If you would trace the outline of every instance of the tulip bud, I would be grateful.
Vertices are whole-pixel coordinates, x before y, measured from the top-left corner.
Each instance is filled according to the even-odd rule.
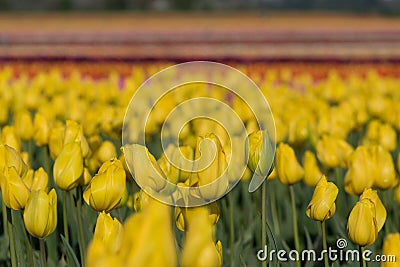
[[[36,113],[34,118],[33,129],[34,127],[33,133],[33,138],[37,146],[43,146],[48,144],[49,143],[49,139],[50,129],[49,123],[46,117],[39,113]]]
[[[315,188],[314,194],[307,208],[306,212],[307,216],[317,221],[324,221],[330,218],[335,214],[336,208],[335,201],[338,194],[339,190],[335,184],[331,182],[327,182],[325,176],[322,176]]]
[[[30,193],[29,190],[19,175],[15,167],[6,167],[3,173],[3,177],[0,178],[1,182],[1,186],[3,202],[7,207],[15,210],[19,210],[24,209]]]
[[[360,197],[360,200],[364,199],[368,199],[374,203],[376,212],[376,217],[378,232],[381,230],[386,220],[387,214],[386,210],[378,195],[376,190],[373,190],[369,188],[364,191]]]
[[[381,267],[398,267],[400,263],[400,245],[399,247],[400,241],[400,233],[391,233],[386,236],[386,237],[383,244],[382,251],[382,255],[393,255],[395,260],[396,261],[390,262],[392,261],[385,261],[381,263]]]
[[[369,199],[363,199],[358,201],[352,210],[349,216],[347,226],[347,231],[348,235],[352,242],[358,245],[363,246],[370,245],[374,243],[377,237],[378,233],[378,228],[376,218],[376,211],[374,203]]]
[[[303,169],[297,160],[296,156],[293,149],[288,145],[281,142],[276,151],[276,168],[278,177],[282,184],[291,185],[301,181],[304,175],[304,171]]]
[[[121,246],[123,230],[122,224],[115,218],[114,219],[108,214],[100,211],[96,224],[95,231],[93,237],[93,241],[96,240],[100,241],[108,248],[109,252],[114,253],[118,252]]]
[[[42,190],[46,192],[48,191],[47,186],[48,188],[48,175],[45,170],[41,167],[33,173],[33,170],[29,170],[27,174],[23,179],[23,180],[25,184],[30,190],[31,191]]]
[[[51,157],[55,160],[60,153],[63,147],[63,143],[64,137],[65,128],[63,125],[59,124],[50,129],[48,144]]]
[[[1,143],[9,146],[13,148],[18,152],[21,152],[20,141],[17,135],[16,135],[14,127],[10,126],[5,126],[2,130],[1,139]]]
[[[80,142],[81,149],[82,153],[82,157],[84,157],[84,158],[88,156],[90,151],[88,143],[84,135],[83,134],[82,127],[77,122],[69,120],[67,120],[66,125],[64,136],[64,143],[63,141],[64,146],[69,143],[74,142]]]
[[[323,175],[319,167],[315,156],[312,152],[308,151],[306,151],[304,155],[303,161],[304,171],[304,181],[307,185],[314,188],[321,178],[322,174]]]
[[[197,176],[200,196],[208,200],[214,199],[220,197],[227,191],[229,184],[227,173],[227,166],[226,157],[221,144],[217,136],[213,134],[208,134],[204,137],[198,137],[197,146],[194,158],[199,160],[199,162],[195,163],[195,169],[203,169],[197,172],[195,176]],[[208,166],[205,168],[201,167]]]
[[[374,175],[373,168],[374,168],[371,155],[365,147],[360,146],[349,156],[349,168],[345,176],[345,191],[350,194],[355,195],[360,195],[366,188],[370,188],[374,182]]]
[[[189,170],[193,170],[193,153],[194,153],[192,148],[188,146],[175,147],[174,145],[169,145],[162,156],[157,162],[163,172],[167,178],[171,183],[176,184],[179,182],[185,182],[189,178],[190,174]],[[175,166],[174,163],[179,165]],[[183,161],[186,159],[188,161]]]
[[[273,151],[269,137],[267,132],[265,131],[257,131],[250,134],[246,143],[246,154],[247,152],[246,158],[248,158],[248,166],[250,170],[258,176],[264,178],[268,176],[272,172],[273,168],[272,163],[273,165],[273,160],[274,156]]]
[[[30,115],[29,111],[25,110],[21,110],[16,113],[14,119],[14,123],[15,133],[19,136],[21,140],[26,141],[27,141],[32,138],[33,132],[33,128],[31,115]]]
[[[78,142],[73,142],[65,145],[59,155],[56,159],[53,168],[54,180],[57,186],[61,189],[65,191],[69,191],[78,186],[80,182],[81,176],[83,172],[83,160],[80,146]]]
[[[19,175],[21,177],[25,176],[26,173],[28,169],[27,165],[25,163],[18,152],[13,148],[7,145],[1,144],[0,145],[0,173],[1,173],[8,167],[14,167]]]
[[[373,164],[374,186],[382,190],[390,189],[396,186],[398,182],[398,179],[396,175],[394,164],[391,154],[382,147],[380,146],[374,146],[370,148],[370,153],[372,158]]]
[[[177,228],[182,231],[186,231],[187,229],[187,225],[189,225],[196,215],[195,208],[184,208],[176,207],[174,212],[176,223]],[[215,225],[218,221],[220,216],[220,212],[218,206],[216,202],[213,202],[205,206],[207,209],[209,213],[208,217],[211,224],[211,225]]]
[[[347,159],[353,150],[353,148],[347,142],[342,139],[337,138],[324,135],[321,140],[318,141],[316,146],[317,156],[322,164],[329,168],[335,168],[340,166],[345,167],[346,165]]]
[[[32,236],[39,238],[44,238],[48,236],[53,233],[56,228],[57,224],[57,197],[56,192],[53,188],[48,194],[42,190],[33,191],[30,195],[23,214],[24,223],[27,230]]]
[[[111,159],[103,164],[98,173],[93,177],[88,186],[84,192],[83,196],[86,203],[91,206],[94,210],[99,211],[109,211],[115,208],[120,202],[126,188],[126,178],[125,171],[120,161],[116,159]]]
[[[100,164],[109,160],[116,157],[117,155],[116,149],[114,145],[109,141],[104,141],[97,150],[95,154],[100,163]]]

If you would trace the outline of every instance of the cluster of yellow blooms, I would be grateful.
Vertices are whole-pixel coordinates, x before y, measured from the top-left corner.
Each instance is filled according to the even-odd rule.
[[[173,215],[171,207],[154,199],[141,190],[132,191],[129,185],[134,183],[124,158],[132,162],[135,179],[152,180],[154,170],[172,184],[199,188],[197,197],[208,200],[224,194],[237,173],[230,174],[210,189],[202,190],[202,186],[212,183],[224,172],[231,156],[229,147],[232,141],[222,127],[210,120],[196,120],[183,126],[179,137],[183,145],[179,147],[169,147],[158,158],[136,145],[132,153],[120,153],[121,133],[125,111],[133,94],[146,77],[145,72],[138,68],[123,80],[114,73],[107,78],[97,80],[74,73],[64,77],[60,71],[43,72],[33,77],[23,75],[15,76],[11,68],[0,70],[0,170],[1,192],[4,205],[3,214],[11,225],[4,233],[12,240],[12,218],[17,219],[13,211],[23,210],[22,220],[28,233],[42,241],[63,225],[65,241],[73,246],[69,233],[68,213],[78,213],[80,260],[88,266],[152,266],[215,267],[222,266],[222,244],[216,238],[216,227],[220,214],[217,203],[213,202],[203,207],[183,208],[176,207]],[[281,184],[289,186],[295,214],[294,185],[302,182],[315,190],[305,212],[308,217],[324,223],[345,205],[353,206],[347,218],[347,235],[353,243],[362,247],[374,244],[387,219],[393,221],[392,225],[399,225],[400,191],[397,174],[400,167],[398,136],[400,128],[400,78],[382,77],[371,71],[364,76],[350,75],[343,78],[332,72],[323,80],[317,82],[308,74],[293,76],[286,70],[281,72],[267,71],[261,76],[253,77],[270,104],[276,127],[276,134],[272,141],[266,131],[259,131],[251,110],[234,97],[230,102],[246,126],[247,146],[243,146],[243,153],[249,156],[246,171],[240,174],[243,183],[247,183],[252,174],[279,180]],[[203,170],[195,173],[184,171],[169,163],[168,158],[180,153],[190,160],[200,158],[200,143],[205,139],[213,140],[217,154],[212,164]],[[147,123],[149,136],[159,133],[162,123],[176,103],[164,98]],[[387,233],[381,248],[383,254],[396,255],[397,262],[383,262],[381,266],[400,266],[400,233]],[[82,225],[84,202],[98,213],[93,236],[88,245]],[[122,222],[114,212],[121,207],[128,207],[130,215]],[[215,90],[206,92],[210,98],[227,99],[227,92]],[[185,233],[181,249],[177,244],[173,221],[178,229]],[[163,181],[155,180],[150,190],[171,190]],[[293,222],[295,248],[300,250],[297,223]],[[18,256],[10,239],[10,256],[13,267]],[[353,197],[346,198],[347,203],[337,203],[339,196],[360,196],[356,204]],[[342,170],[346,173],[330,181],[335,170]],[[385,201],[397,206],[388,214]],[[146,166],[143,157],[151,158],[152,166]],[[62,216],[56,212],[60,204],[64,207]],[[277,146],[274,159],[271,141]],[[386,195],[394,198],[380,200],[379,195]],[[274,168],[270,170],[270,161],[274,161]]]

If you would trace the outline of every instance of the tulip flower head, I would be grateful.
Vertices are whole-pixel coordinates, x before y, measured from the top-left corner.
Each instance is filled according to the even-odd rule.
[[[330,218],[335,214],[336,208],[335,201],[338,194],[339,190],[335,184],[331,182],[328,182],[325,176],[322,176],[315,188],[313,196],[306,210],[307,216],[317,221],[322,221],[326,220]]]
[[[388,261],[384,262],[381,263],[381,267],[395,267],[399,266],[400,262],[400,245],[399,247],[400,241],[400,233],[391,233],[386,236],[386,237],[383,244],[382,251],[382,255],[392,255],[395,257],[395,261],[393,262]]]
[[[278,177],[282,184],[291,185],[296,183],[302,180],[304,176],[304,171],[302,167],[299,163],[297,159],[293,149],[288,145],[281,142],[276,151],[276,164],[275,166],[277,170]]]

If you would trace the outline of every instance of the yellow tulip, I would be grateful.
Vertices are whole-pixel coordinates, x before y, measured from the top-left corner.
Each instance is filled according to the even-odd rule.
[[[374,203],[375,207],[378,232],[381,230],[386,220],[387,214],[386,210],[378,195],[376,190],[373,190],[369,188],[364,191],[360,197],[360,200],[364,199],[368,199]]]
[[[369,199],[362,199],[356,203],[349,216],[347,226],[347,231],[348,235],[352,242],[358,245],[363,246],[370,245],[374,243],[377,237],[378,233],[378,228],[376,218],[376,211],[374,203]]]
[[[345,176],[345,191],[350,194],[355,195],[360,195],[366,188],[370,188],[374,182],[374,174],[373,170],[374,168],[372,158],[370,154],[366,148],[360,145],[349,157],[349,168]]]
[[[83,160],[81,151],[81,147],[79,142],[73,142],[65,145],[60,153],[56,159],[54,164],[53,171],[55,184],[61,189],[65,191],[69,191],[75,188],[79,185],[80,181],[83,171]]]
[[[340,166],[345,168],[348,157],[352,153],[353,149],[347,142],[342,139],[337,138],[325,135],[318,141],[316,146],[317,156],[322,164],[329,168],[335,168]]]
[[[394,151],[397,146],[397,137],[395,129],[389,124],[383,123],[377,120],[372,120],[368,125],[366,133],[363,140],[363,144],[370,145],[380,145],[384,148],[389,151]]]
[[[204,137],[198,137],[197,146],[195,154],[195,159],[200,161],[195,164],[195,169],[202,169],[194,175],[198,180],[199,192],[201,197],[207,200],[212,200],[220,197],[227,191],[229,184],[227,173],[227,166],[226,157],[218,137],[213,134],[208,134]]]
[[[27,165],[25,163],[21,157],[21,155],[13,148],[7,145],[1,144],[0,145],[0,172],[2,172],[8,167],[14,167],[17,171],[17,172],[21,177],[25,176],[26,173],[28,169]]]
[[[321,178],[322,174],[323,175],[318,165],[315,155],[310,151],[306,151],[304,155],[303,161],[304,173],[304,181],[307,185],[314,188]]]
[[[374,146],[370,148],[370,153],[372,158],[373,164],[373,174],[375,178],[374,181],[374,186],[382,190],[386,190],[395,187],[398,183],[398,177],[397,179],[394,163],[391,154],[381,146]]]
[[[29,197],[23,215],[24,223],[27,230],[32,236],[39,238],[44,238],[48,236],[53,233],[56,228],[57,224],[57,197],[56,192],[53,188],[48,194],[42,190],[33,191]]]
[[[292,120],[290,124],[289,125],[289,131],[288,140],[289,144],[293,145],[294,146],[299,146],[305,143],[309,137],[310,133],[308,120],[305,118],[297,118],[293,120]]]
[[[133,215],[127,219],[124,225],[124,234],[120,252],[118,255],[124,260],[125,266],[146,267],[156,267],[160,266],[167,267],[177,267],[177,256],[173,231],[171,223],[171,211],[169,206],[149,197],[149,204],[140,212]]]
[[[336,200],[339,190],[335,184],[331,182],[327,182],[326,176],[322,176],[315,188],[313,196],[306,210],[307,216],[317,221],[323,221],[328,219],[332,217],[336,210],[335,200]]]
[[[36,113],[34,118],[33,127],[34,128],[33,133],[33,138],[37,146],[43,146],[48,144],[49,142],[50,128],[49,123],[46,117],[39,113]]]
[[[394,261],[386,261],[381,263],[381,267],[398,267],[400,263],[400,245],[399,247],[400,241],[400,233],[391,233],[386,236],[386,237],[383,244],[382,251],[382,255],[386,255],[387,256],[391,255],[395,257]]]
[[[63,143],[64,137],[65,127],[61,124],[57,124],[55,127],[51,128],[50,132],[49,133],[49,137],[48,144],[51,157],[55,160],[60,153],[63,147]]]
[[[182,231],[186,231],[187,229],[187,225],[191,223],[191,219],[192,221],[197,213],[193,211],[197,208],[184,208],[176,207],[174,212],[176,223],[177,228]],[[211,224],[214,225],[218,222],[220,214],[220,212],[218,206],[216,202],[213,202],[205,206],[207,209],[209,213],[208,217]]]
[[[120,202],[124,194],[126,187],[126,178],[125,171],[123,167],[121,162],[117,159],[111,159],[103,164],[99,171],[92,179],[83,194],[84,199],[87,204],[91,206],[94,210],[99,211],[109,211],[115,208]]]
[[[304,171],[302,167],[297,160],[296,156],[293,149],[288,145],[281,142],[276,151],[276,168],[278,177],[282,184],[289,185],[295,184],[303,179],[304,175]]]
[[[97,240],[102,242],[106,246],[108,251],[112,253],[116,253],[120,250],[122,241],[123,233],[123,227],[121,223],[115,218],[113,219],[108,213],[100,212],[96,224],[95,231],[93,237],[93,241]]]
[[[0,98],[0,125],[1,125],[5,124],[8,120],[9,109],[9,105],[8,105],[7,101],[2,98]]]
[[[117,155],[116,149],[113,143],[109,141],[104,141],[97,150],[95,154],[96,158],[99,160],[100,164],[101,164],[106,161],[116,157]]]
[[[189,178],[190,174],[189,170],[193,170],[193,157],[194,152],[192,148],[188,146],[175,147],[175,146],[171,144],[167,148],[164,153],[157,162],[163,172],[167,178],[171,183],[176,184],[179,182],[185,182]],[[182,158],[186,158],[187,162],[178,160]],[[176,167],[173,163],[179,164]],[[172,162],[168,161],[171,160]]]
[[[29,173],[31,171],[32,173],[24,176],[23,180],[25,184],[31,191],[42,190],[46,192],[48,191],[47,186],[48,188],[48,175],[45,170],[41,167],[33,173],[32,169],[27,172]]]
[[[9,208],[16,210],[20,210],[24,208],[28,200],[29,194],[30,194],[29,190],[19,175],[15,167],[6,167],[2,175],[4,175],[0,178],[1,182],[1,188],[3,201],[5,205]]]
[[[87,141],[84,135],[83,136],[82,126],[76,122],[71,120],[67,120],[66,123],[65,131],[64,136],[64,140],[63,142],[64,146],[69,143],[75,142],[79,142],[81,147],[82,156],[85,158],[89,155],[90,149]]]
[[[9,146],[13,148],[18,152],[22,151],[21,150],[20,141],[17,135],[13,126],[6,126],[2,129],[1,138],[1,143]]]
[[[213,226],[209,221],[207,208],[202,207],[191,208],[192,218],[188,223],[185,241],[184,241],[182,253],[182,267],[199,267],[203,266],[214,267],[218,267],[222,266],[221,244],[219,243],[216,245],[213,240]]]
[[[14,124],[15,132],[20,139],[24,141],[27,141],[31,139],[33,134],[33,128],[32,119],[30,114],[29,111],[25,110],[21,110],[21,111],[16,112],[14,119]]]
[[[273,165],[273,160],[274,156],[273,151],[268,134],[265,130],[261,131],[254,132],[249,135],[246,144],[246,150],[248,161],[248,166],[250,170],[258,176],[263,178],[268,176],[272,172],[273,168],[272,163]]]

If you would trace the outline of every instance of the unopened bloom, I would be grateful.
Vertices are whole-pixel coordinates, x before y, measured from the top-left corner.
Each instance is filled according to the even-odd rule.
[[[374,174],[373,169],[374,167],[371,155],[368,151],[364,146],[359,146],[351,155],[349,159],[349,168],[345,176],[345,191],[350,194],[356,195],[360,195],[366,188],[370,188],[374,182]]]
[[[261,130],[254,132],[249,135],[246,144],[246,151],[248,159],[248,165],[249,169],[259,177],[264,178],[268,176],[272,172],[273,166],[272,167],[274,156],[273,150],[267,131],[259,131]]]
[[[81,176],[83,172],[83,160],[81,151],[81,147],[79,142],[73,142],[65,145],[64,146],[61,152],[56,159],[53,168],[54,180],[57,186],[61,189],[65,191],[69,191],[79,185]]]
[[[83,136],[82,126],[76,122],[71,120],[67,120],[65,129],[64,138],[64,143],[63,141],[64,146],[69,143],[73,142],[77,142],[80,144],[81,148],[82,155],[84,158],[88,156],[90,151],[88,143],[84,135]]]
[[[48,194],[42,190],[36,190],[31,193],[27,202],[23,215],[24,223],[27,230],[32,236],[39,238],[44,238],[48,236],[53,233],[56,228],[57,224],[57,197],[56,192],[53,188]]]
[[[104,243],[107,247],[112,253],[118,252],[120,248],[122,240],[122,236],[123,228],[121,223],[115,218],[113,219],[108,213],[100,212],[97,220],[94,234],[92,239],[96,239]]]
[[[5,168],[10,167],[14,167],[19,175],[19,176],[24,177],[28,169],[27,165],[25,163],[21,157],[21,155],[13,148],[7,145],[1,144],[0,145],[0,172],[3,172]]]
[[[7,207],[15,210],[19,210],[24,209],[30,193],[29,190],[18,173],[15,167],[6,167],[0,179],[1,181],[1,187],[3,202]]]
[[[335,168],[340,166],[345,167],[347,159],[353,150],[350,144],[349,144],[344,140],[339,138],[333,137],[326,135],[324,135],[321,140],[318,141],[316,146],[317,156],[322,164],[329,168]]]
[[[322,176],[315,188],[313,196],[307,208],[306,212],[307,216],[317,221],[323,221],[328,219],[332,217],[336,210],[335,200],[336,200],[339,190],[335,184],[331,182],[327,182],[326,176]]]
[[[177,228],[182,231],[186,231],[189,225],[196,215],[196,211],[193,211],[197,208],[186,208],[176,207],[174,212],[176,223]],[[214,225],[218,222],[220,214],[220,212],[218,206],[216,202],[213,202],[205,206],[207,209],[209,213],[208,217],[211,224]]]
[[[386,236],[386,237],[383,244],[382,251],[382,255],[386,255],[387,256],[391,255],[395,257],[393,262],[389,261],[385,261],[381,263],[381,267],[398,267],[400,263],[400,245],[399,247],[400,241],[400,233],[391,233]]]
[[[14,126],[16,134],[20,137],[20,139],[25,141],[30,140],[33,134],[33,128],[32,119],[30,114],[28,110],[23,110],[16,112],[14,119]]]
[[[394,187],[397,185],[398,181],[393,160],[391,154],[381,146],[373,146],[369,148],[373,164],[374,186],[382,190],[386,190]]]
[[[49,123],[46,117],[39,113],[36,113],[34,118],[33,127],[33,138],[37,146],[43,146],[48,144],[49,143],[49,139],[50,129]]]
[[[378,234],[378,227],[376,217],[376,209],[374,203],[369,199],[365,198],[358,201],[352,210],[349,216],[347,226],[347,231],[348,235],[352,242],[358,245],[363,246],[370,245],[375,242]]]
[[[309,186],[313,187],[318,183],[322,176],[323,175],[318,165],[315,155],[310,151],[306,151],[304,155],[303,161],[304,175],[304,182]]]
[[[9,146],[13,148],[18,152],[22,151],[21,150],[20,140],[19,139],[17,135],[13,126],[6,126],[2,129],[1,136],[1,143]]]
[[[39,169],[34,172],[30,169],[27,174],[23,178],[23,180],[25,184],[31,191],[42,190],[47,192],[48,182],[48,175],[45,170],[41,167]]]
[[[120,161],[116,159],[111,159],[103,164],[98,173],[93,177],[88,186],[84,192],[83,196],[86,203],[91,206],[94,210],[99,211],[109,211],[115,208],[120,202],[124,194],[126,187],[126,178],[125,171]]]
[[[62,124],[58,124],[52,128],[51,129],[49,133],[49,137],[48,144],[51,157],[55,160],[60,153],[63,147],[63,143],[64,137],[65,128]]]
[[[296,156],[293,149],[288,145],[281,142],[276,151],[276,166],[278,177],[282,184],[291,185],[296,183],[302,180],[304,175],[304,171],[302,167],[297,160]]]
[[[373,190],[369,188],[364,191],[360,197],[360,200],[364,199],[368,199],[372,201],[375,205],[376,217],[378,232],[381,230],[386,220],[387,214],[386,210],[378,195],[376,190]]]
[[[96,158],[98,159],[100,163],[102,163],[106,161],[116,157],[117,155],[116,149],[113,143],[109,141],[104,141],[97,150],[95,154]]]

